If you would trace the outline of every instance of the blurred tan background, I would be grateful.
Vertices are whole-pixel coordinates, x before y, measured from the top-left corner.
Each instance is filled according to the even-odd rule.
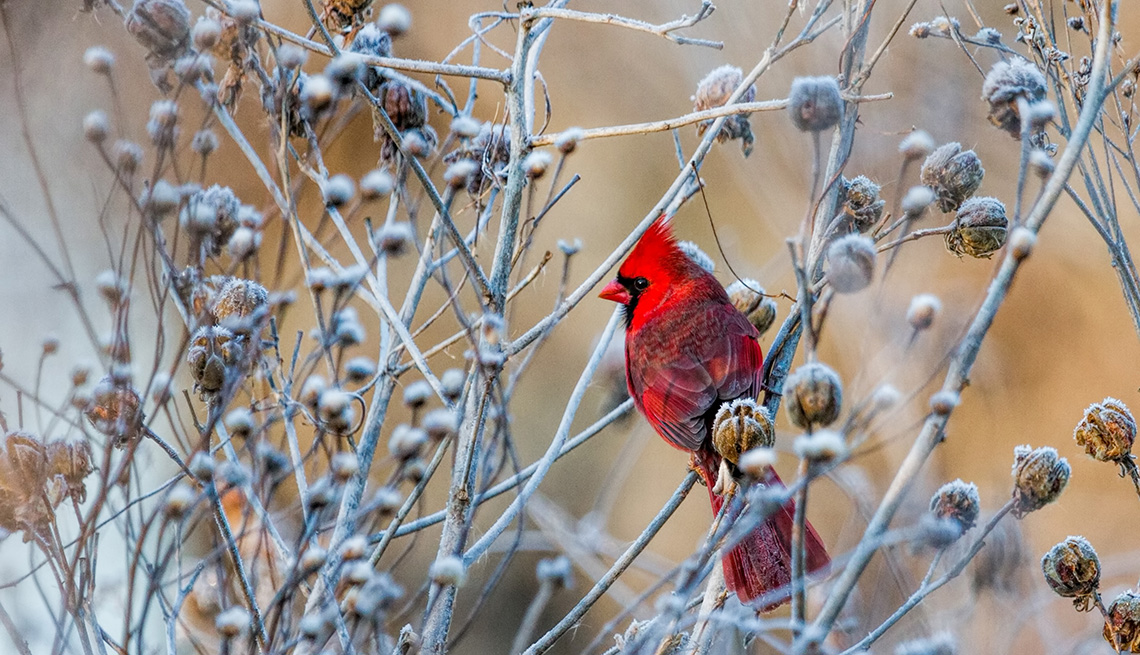
[[[916,521],[936,486],[958,477],[979,484],[985,509],[994,510],[1008,498],[1014,445],[1054,445],[1074,465],[1071,484],[1059,502],[1016,524],[1024,533],[1024,555],[1013,592],[976,591],[970,571],[903,620],[875,649],[885,653],[896,640],[946,628],[959,636],[963,652],[1106,652],[1097,615],[1079,615],[1045,588],[1037,561],[1050,546],[1070,534],[1084,534],[1102,554],[1105,599],[1134,584],[1140,572],[1140,500],[1112,466],[1087,460],[1070,435],[1085,406],[1110,394],[1140,410],[1139,347],[1104,246],[1066,198],[1043,229],[1038,249],[1021,274],[986,343],[948,434],[895,526]],[[864,522],[856,506],[874,507],[922,418],[934,373],[980,303],[994,262],[956,259],[934,238],[905,247],[885,288],[838,299],[821,343],[821,358],[842,373],[849,402],[861,399],[883,381],[915,396],[877,437],[889,446],[861,459],[843,486],[824,482],[811,502],[811,519],[838,556],[856,542]],[[108,265],[96,225],[109,189],[105,168],[82,138],[80,121],[91,108],[112,109],[105,84],[82,65],[82,52],[97,43],[115,51],[123,111],[119,119],[135,139],[145,140],[145,115],[158,93],[148,78],[141,51],[110,12],[79,14],[79,3],[8,2],[23,75],[31,130],[66,229],[67,247],[82,281]],[[724,50],[677,46],[660,38],[601,25],[556,24],[540,61],[553,109],[550,130],[646,121],[684,114],[691,109],[689,98],[706,72],[726,62],[750,70],[770,40],[783,4],[727,1],[690,35],[725,41]],[[888,203],[916,179],[896,188],[899,137],[914,126],[977,150],[987,171],[981,192],[1013,205],[1018,144],[986,123],[980,75],[951,41],[914,39],[902,34],[884,58],[865,91],[895,93],[894,100],[865,105],[847,177],[862,173],[881,183]],[[784,238],[795,232],[807,201],[811,152],[809,138],[795,131],[783,113],[754,114],[755,152],[746,160],[734,143],[715,148],[702,171],[713,218],[733,268],[775,291],[793,289]],[[548,217],[537,235],[537,248],[554,250],[557,240],[581,238],[585,248],[572,265],[575,285],[640,221],[678,172],[672,137],[661,134],[584,142],[568,165],[583,178]],[[615,426],[557,464],[539,491],[575,521],[592,511],[609,476],[624,475],[603,526],[622,547],[643,529],[684,475],[685,457],[663,445],[639,416]],[[72,309],[39,262],[7,225],[0,224],[0,341],[6,373],[31,381],[43,335],[63,336],[61,353],[49,362],[44,379],[62,381],[76,360],[90,359]],[[612,306],[591,298],[547,341],[514,402],[514,431],[524,463],[535,460],[546,448],[574,383]],[[20,133],[9,49],[5,42],[0,62],[0,194],[55,258],[58,252]],[[398,56],[439,60],[468,34],[469,13],[503,8],[498,2],[408,1],[413,29],[394,44]],[[494,620],[479,622],[457,652],[505,652],[534,589],[533,562],[549,554],[537,534],[492,599]],[[906,573],[899,578],[882,569],[879,556],[855,600],[851,626],[856,638],[881,621],[920,578],[930,555],[891,552]],[[695,489],[677,516],[653,542],[646,566],[658,571],[689,554],[709,524],[705,490]],[[757,100],[782,98],[796,74],[835,74],[842,36],[834,31],[777,64],[758,84]],[[363,113],[328,158],[330,169],[357,177],[376,165],[367,115]],[[224,137],[220,161],[211,163],[209,179],[231,185],[246,202],[267,206],[270,199]],[[574,2],[575,8],[619,12],[656,23],[696,10],[695,1]],[[509,330],[520,334],[550,308],[559,282],[555,267],[524,294]],[[945,305],[936,327],[911,346],[903,314],[913,293],[935,292]],[[731,281],[699,200],[682,209],[676,229],[713,255],[721,281]],[[580,651],[621,604],[610,597],[598,604],[557,652]],[[544,632],[593,584],[577,567],[575,587],[558,595],[538,626]],[[575,427],[584,427],[600,414],[620,377],[595,383]],[[266,18],[304,32],[306,22],[300,3],[266,1]],[[26,557],[16,537],[3,542],[0,580],[17,576]],[[263,148],[255,91],[249,90],[238,115],[252,141]],[[1121,29],[1125,54],[1140,46],[1137,8],[1126,2]],[[501,92],[484,83],[477,115],[489,120],[503,113]],[[901,3],[881,2],[869,41],[878,45]],[[979,3],[986,23],[1011,37],[1014,29],[998,3]],[[426,565],[435,555],[437,529],[422,536],[414,556]],[[1138,217],[1121,192],[1120,221],[1127,235],[1136,235]],[[942,14],[937,2],[919,1],[907,24]],[[499,559],[493,553],[472,572],[476,581],[488,575]],[[945,4],[970,33],[973,26],[959,1]],[[0,406],[10,417],[17,413],[12,390],[3,389]],[[459,597],[462,618],[478,588],[473,582]],[[492,40],[510,49],[515,33],[504,26]],[[635,571],[628,577],[631,590],[641,590],[651,577]],[[698,142],[692,129],[683,129],[681,139],[688,153]],[[786,449],[794,435],[782,417],[780,443]],[[438,508],[446,496],[436,484],[427,504]],[[485,51],[485,65],[503,68],[506,62]],[[790,456],[780,465],[786,479],[794,475]],[[431,121],[445,132],[447,119],[436,114]],[[0,591],[10,610],[18,596]],[[185,115],[201,116],[192,100]],[[184,118],[184,137],[196,124]],[[994,55],[976,54],[985,67]],[[447,79],[459,95],[463,82]],[[462,348],[448,354],[461,364]],[[44,628],[25,622],[31,635]]]

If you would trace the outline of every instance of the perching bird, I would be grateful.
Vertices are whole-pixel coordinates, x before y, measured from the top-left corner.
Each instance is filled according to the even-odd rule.
[[[623,304],[626,324],[626,375],[629,392],[638,408],[662,438],[672,446],[692,454],[693,464],[708,486],[713,512],[719,512],[723,502],[722,458],[712,443],[712,424],[720,406],[739,398],[756,399],[763,385],[762,354],[756,328],[733,305],[721,284],[680,249],[663,217],[651,226],[620,267],[617,277],[604,288],[599,297]],[[722,558],[726,584],[744,603],[781,588],[787,589],[791,579],[791,538],[795,503],[789,501]],[[808,573],[826,566],[831,561],[819,536],[809,522],[804,533],[805,567]],[[764,598],[765,609],[771,609],[788,600],[788,592]],[[762,484],[783,485],[775,471],[769,469]],[[724,462],[729,473],[735,468]]]

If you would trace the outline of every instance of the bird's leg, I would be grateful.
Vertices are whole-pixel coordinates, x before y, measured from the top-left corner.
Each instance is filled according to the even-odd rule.
[[[716,482],[712,490],[715,494],[723,496],[730,495],[735,491],[735,482],[727,460],[722,459],[720,463]]]

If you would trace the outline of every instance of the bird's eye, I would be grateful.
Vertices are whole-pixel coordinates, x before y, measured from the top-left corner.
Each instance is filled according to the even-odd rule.
[[[634,289],[637,291],[643,291],[649,286],[649,282],[646,278],[642,277],[637,277],[633,282]]]

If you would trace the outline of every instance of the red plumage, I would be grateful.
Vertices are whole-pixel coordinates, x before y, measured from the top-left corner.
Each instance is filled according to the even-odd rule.
[[[755,327],[734,307],[720,283],[679,249],[663,217],[651,226],[619,269],[618,276],[599,295],[624,305],[626,324],[626,368],[628,388],[637,408],[670,445],[693,454],[694,463],[707,485],[714,514],[719,511],[724,499],[713,492],[722,459],[712,446],[710,433],[715,414],[721,405],[741,397],[758,398],[762,383],[762,354]],[[791,569],[791,536],[795,503],[789,502],[722,558],[727,587],[746,602],[789,584]],[[808,524],[805,531],[805,568],[810,572],[826,566],[830,560],[817,532]],[[775,471],[770,470],[763,484],[783,485]],[[786,595],[765,604],[768,610],[788,599]]]

